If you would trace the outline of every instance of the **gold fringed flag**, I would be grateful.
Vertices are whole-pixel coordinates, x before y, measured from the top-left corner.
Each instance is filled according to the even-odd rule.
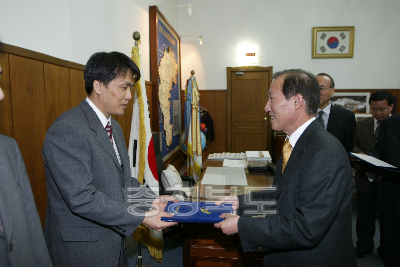
[[[132,59],[138,67],[141,73],[141,78],[135,84],[135,91],[133,109],[131,128],[128,151],[129,150],[131,174],[132,176],[137,178],[141,184],[146,183],[156,195],[159,195],[159,178],[157,172],[157,168],[151,129],[150,124],[150,116],[148,102],[145,85],[142,65],[138,42],[135,42],[135,46],[132,50]],[[134,241],[146,244],[151,255],[158,261],[162,261],[162,250],[163,246],[162,231],[157,231],[150,229],[143,225],[141,225],[134,231]]]
[[[192,71],[191,77],[187,80],[187,84],[185,90],[186,94],[185,107],[185,134],[187,142],[187,155],[188,153],[187,168],[188,174],[192,176],[196,182],[200,178],[201,174],[202,162],[202,152],[200,130],[200,107],[199,94],[196,80],[194,76],[194,71]]]

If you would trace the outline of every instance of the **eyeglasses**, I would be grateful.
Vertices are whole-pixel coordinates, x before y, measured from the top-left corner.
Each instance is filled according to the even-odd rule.
[[[329,87],[321,86],[319,88],[321,91],[329,89],[333,87],[334,86]]]
[[[376,108],[372,108],[370,109],[371,113],[377,113],[379,111],[382,113],[387,111],[389,109],[387,108],[383,107],[378,109]]]

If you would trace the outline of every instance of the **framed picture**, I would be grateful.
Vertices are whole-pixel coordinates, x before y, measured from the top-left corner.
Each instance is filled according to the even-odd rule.
[[[372,114],[368,113],[355,113],[356,121],[358,121],[372,116]]]
[[[360,92],[339,92],[337,93],[336,93],[332,96],[331,101],[332,105],[339,106],[343,107],[357,113],[370,113],[369,101],[370,93],[368,92],[358,93]]]
[[[181,110],[180,104],[181,78],[181,62],[180,37],[156,6],[150,6],[149,10],[150,26],[150,79],[153,86],[152,97],[153,101],[152,114],[156,114],[155,118],[152,122],[152,131],[160,131],[160,150],[164,161],[166,161],[172,156],[180,150],[179,145],[179,135],[181,131],[181,113],[176,111]]]
[[[355,27],[312,27],[312,58],[353,58],[354,50],[354,40]]]

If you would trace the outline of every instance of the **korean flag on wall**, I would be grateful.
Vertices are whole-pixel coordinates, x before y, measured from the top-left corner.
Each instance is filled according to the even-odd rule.
[[[348,54],[350,45],[350,31],[317,31],[317,41],[316,54]]]

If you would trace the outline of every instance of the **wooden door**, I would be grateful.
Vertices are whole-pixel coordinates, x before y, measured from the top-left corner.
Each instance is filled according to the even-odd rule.
[[[260,150],[266,150],[270,151],[272,148],[272,131],[269,121],[268,114],[263,110],[268,100],[268,94],[269,87],[272,81],[272,67],[253,67],[247,66],[245,67],[227,68],[228,88],[228,147],[228,151],[235,152],[240,152]]]

